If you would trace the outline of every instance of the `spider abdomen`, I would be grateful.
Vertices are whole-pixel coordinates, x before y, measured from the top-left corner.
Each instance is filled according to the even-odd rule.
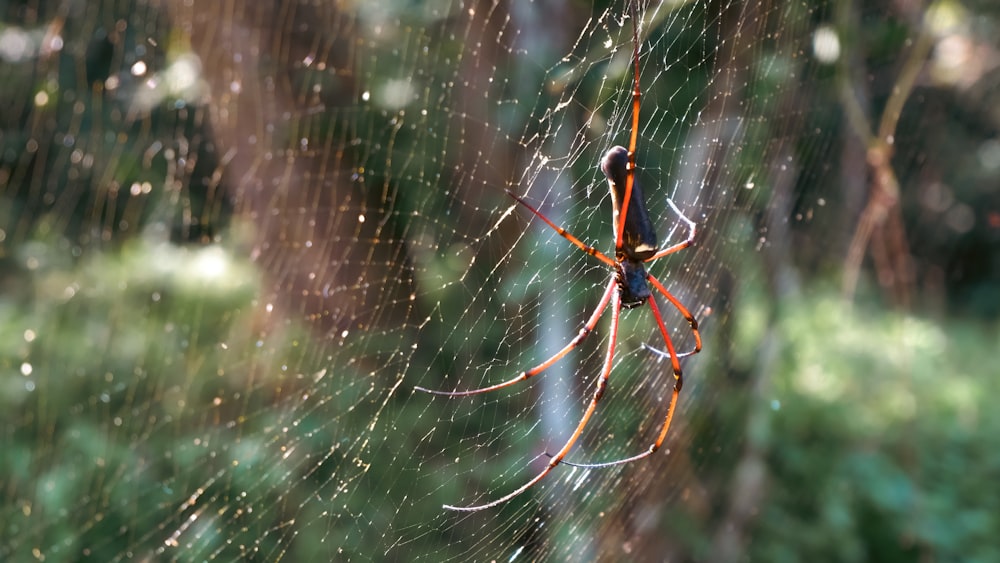
[[[622,209],[628,182],[629,170],[629,151],[622,146],[614,146],[604,154],[600,167],[608,181],[613,203],[613,225],[618,226],[620,213],[625,213],[624,224],[622,234],[621,247],[616,249],[617,258],[644,261],[653,256],[658,250],[657,236],[646,207],[644,193],[633,173],[631,194],[625,210]]]

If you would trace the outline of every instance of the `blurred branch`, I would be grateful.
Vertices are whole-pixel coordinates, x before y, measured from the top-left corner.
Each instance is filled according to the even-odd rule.
[[[759,508],[766,494],[770,475],[766,458],[771,447],[771,425],[772,412],[767,398],[772,392],[771,375],[776,372],[783,343],[781,336],[776,328],[775,301],[771,301],[772,308],[767,330],[759,344],[759,352],[754,370],[757,374],[754,385],[750,390],[752,395],[746,421],[746,446],[733,475],[725,518],[717,528],[712,543],[712,560],[723,562],[741,561],[745,557],[750,529],[759,513]]]
[[[868,199],[850,244],[844,267],[843,296],[848,301],[853,300],[864,255],[870,246],[880,284],[895,295],[897,303],[905,307],[909,304],[913,272],[900,205],[900,189],[891,161],[896,130],[902,110],[933,46],[933,37],[922,20],[917,20],[918,35],[905,60],[885,107],[876,133],[855,94],[857,88],[849,66],[851,56],[841,56],[839,68],[840,95],[851,129],[865,143],[867,164],[871,169],[871,186]],[[856,29],[852,3],[841,3],[837,13],[838,26],[841,30]]]

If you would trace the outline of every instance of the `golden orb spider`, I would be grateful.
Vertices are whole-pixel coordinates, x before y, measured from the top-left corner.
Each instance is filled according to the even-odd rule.
[[[609,266],[612,274],[600,302],[576,337],[557,353],[540,364],[507,381],[478,389],[462,391],[444,391],[415,387],[419,391],[451,397],[468,396],[502,389],[540,374],[578,346],[593,330],[610,303],[613,309],[606,357],[592,398],[573,433],[556,454],[548,454],[551,460],[540,473],[513,492],[485,504],[470,506],[443,505],[445,509],[468,512],[483,510],[505,503],[535,485],[561,463],[575,467],[600,468],[628,463],[647,457],[659,449],[668,433],[683,381],[679,358],[699,353],[702,345],[697,322],[688,309],[645,269],[645,263],[667,256],[690,246],[695,238],[696,226],[668,199],[669,205],[688,227],[689,235],[685,240],[661,250],[645,202],[644,194],[635,177],[635,154],[639,124],[640,99],[638,22],[635,0],[630,0],[629,7],[633,30],[633,91],[632,124],[629,147],[614,146],[605,153],[599,166],[607,179],[612,199],[616,239],[614,259],[586,244],[551,221],[535,208],[513,193],[507,192],[513,199],[578,248]],[[655,441],[644,451],[631,457],[603,463],[585,464],[562,461],[586,427],[605,391],[613,365],[621,308],[631,309],[644,304],[649,305],[666,346],[666,352],[644,345],[648,349],[670,360],[675,380],[669,407],[662,427]],[[670,302],[690,324],[695,344],[694,350],[681,354],[677,353],[663,321],[650,286]]]

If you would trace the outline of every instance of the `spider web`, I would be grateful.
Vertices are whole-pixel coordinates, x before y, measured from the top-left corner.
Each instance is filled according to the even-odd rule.
[[[696,244],[648,267],[699,319],[705,344],[702,354],[682,360],[686,383],[664,449],[637,463],[595,471],[562,465],[528,492],[495,509],[463,515],[440,507],[489,503],[535,476],[572,432],[595,385],[607,349],[610,309],[584,343],[543,374],[502,391],[456,399],[414,393],[414,386],[463,391],[502,382],[548,358],[573,338],[592,311],[612,273],[513,203],[511,190],[602,253],[613,253],[610,195],[596,164],[609,146],[627,145],[632,116],[632,22],[623,2],[179,2],[181,1],[7,3],[0,39],[4,83],[0,164],[5,326],[3,361],[4,508],[0,560],[434,560],[726,559],[731,541],[741,546],[761,487],[740,487],[760,432],[761,412],[778,409],[769,374],[777,354],[768,318],[802,290],[840,283],[834,272],[858,246],[855,227],[870,192],[867,163],[881,114],[908,69],[921,64],[916,92],[893,134],[899,184],[916,183],[907,202],[934,211],[921,233],[929,280],[958,235],[986,227],[970,201],[997,203],[982,191],[957,196],[943,184],[945,156],[927,154],[936,98],[929,85],[965,96],[970,108],[989,108],[988,67],[948,66],[930,49],[956,37],[992,49],[960,25],[966,9],[887,2],[839,8],[831,2],[639,1],[641,109],[636,161],[662,247],[688,236],[668,199],[698,225]],[[664,348],[648,308],[623,310],[609,388],[568,461],[595,464],[645,451],[660,429],[673,383],[669,365],[643,347]],[[896,255],[876,224],[861,288],[882,287],[888,300],[910,301],[922,270],[879,259],[878,240]],[[658,299],[678,351],[692,348],[691,332],[676,310]],[[891,33],[884,51],[868,52],[853,29]],[[862,119],[853,121],[844,90],[856,99]],[[980,167],[995,175],[995,147]],[[746,305],[763,294],[771,308]]]

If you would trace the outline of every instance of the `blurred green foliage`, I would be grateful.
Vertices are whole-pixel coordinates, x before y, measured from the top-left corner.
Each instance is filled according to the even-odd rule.
[[[349,553],[365,554],[365,531],[400,518],[378,499],[396,498],[395,487],[446,501],[461,495],[453,479],[419,481],[422,493],[396,470],[393,452],[374,447],[371,467],[352,478],[351,510],[368,522],[344,521],[344,527],[308,525],[294,543],[254,526],[246,529],[228,512],[246,507],[269,513],[275,521],[327,522],[320,513],[301,512],[302,501],[337,487],[350,473],[334,458],[322,463],[278,456],[275,429],[295,421],[294,447],[313,452],[331,451],[374,411],[363,393],[350,397],[352,387],[318,388],[282,367],[313,363],[303,356],[304,326],[260,342],[246,337],[257,273],[228,248],[189,249],[139,239],[114,252],[98,253],[77,262],[58,259],[44,242],[24,243],[20,256],[39,266],[26,273],[36,291],[29,299],[0,299],[4,313],[0,357],[5,452],[0,461],[5,498],[0,553],[5,560],[28,560],[32,549],[42,549],[49,561],[116,558],[124,547],[155,553],[164,529],[184,529],[195,504],[208,525],[181,558],[194,561],[244,535],[261,552],[290,550],[307,558],[327,552],[313,542],[334,536]],[[929,556],[941,560],[994,561],[1000,556],[993,532],[1000,524],[1000,497],[992,483],[1000,472],[1000,416],[991,404],[1000,384],[989,372],[1000,337],[997,327],[960,320],[933,320],[879,309],[877,305],[846,306],[826,291],[785,302],[774,326],[782,346],[769,390],[748,401],[768,413],[754,438],[764,451],[768,480],[749,534],[748,555],[753,560],[909,561]],[[736,365],[753,362],[761,332],[754,328],[767,303],[762,294],[746,293],[736,314],[745,321]],[[399,404],[399,420],[419,421],[426,406],[412,400]],[[450,549],[445,537],[429,536],[420,551],[443,556]],[[288,389],[324,391],[319,411]],[[415,452],[445,447],[447,440],[434,446],[415,440],[402,449]],[[204,498],[186,508],[177,495],[195,493]],[[331,425],[329,416],[358,418]],[[288,411],[283,397],[294,398],[295,412]],[[705,543],[709,537],[694,535],[686,541]]]
[[[834,561],[1000,561],[1000,547],[993,532],[1000,527],[1000,493],[990,484],[1000,472],[1000,414],[990,405],[1000,386],[992,368],[1000,334],[995,325],[957,319],[945,321],[880,310],[876,304],[848,306],[838,299],[819,292],[815,296],[787,301],[775,330],[783,344],[771,384],[773,389],[759,398],[771,414],[764,458],[769,476],[764,499],[750,532],[749,552],[753,561],[799,561],[806,559]]]

